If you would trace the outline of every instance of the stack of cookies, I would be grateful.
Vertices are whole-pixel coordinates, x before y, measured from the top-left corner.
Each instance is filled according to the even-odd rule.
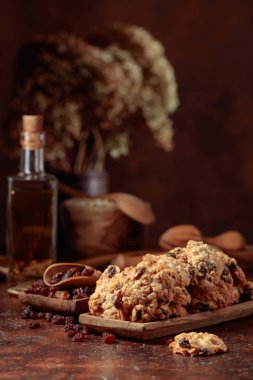
[[[176,248],[163,255],[153,255],[147,254],[137,266],[125,268],[122,272],[117,266],[110,265],[97,281],[96,290],[90,297],[89,306],[91,314],[111,319],[117,319],[138,322],[147,322],[166,319],[170,317],[183,316],[192,313],[210,310],[216,310],[239,302],[243,299],[252,297],[252,284],[246,278],[244,273],[235,260],[214,247],[201,242],[189,241],[185,248]]]

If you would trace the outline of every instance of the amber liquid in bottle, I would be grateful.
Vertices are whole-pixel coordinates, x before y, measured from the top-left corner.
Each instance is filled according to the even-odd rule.
[[[35,116],[23,116],[23,130],[21,134],[21,143],[22,147],[20,167],[20,172],[15,176],[8,178],[7,230],[7,247],[9,263],[9,281],[18,281],[41,277],[46,267],[54,261],[56,257],[56,232],[57,210],[57,180],[54,176],[46,174],[44,170],[44,153],[43,149],[45,141],[45,135],[42,129],[42,121],[41,117]]]

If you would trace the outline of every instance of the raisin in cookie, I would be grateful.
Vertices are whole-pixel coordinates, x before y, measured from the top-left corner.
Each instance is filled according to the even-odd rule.
[[[215,247],[205,244],[202,242],[189,241],[185,248],[177,248],[169,252],[169,255],[175,255],[176,258],[182,262],[190,264],[194,271],[194,278],[197,283],[189,288],[192,298],[191,304],[188,308],[190,312],[195,312],[219,309],[239,302],[241,296],[248,286],[248,283],[244,273],[237,263],[235,259],[231,258]]]
[[[183,355],[198,356],[207,356],[225,352],[227,351],[227,347],[223,341],[217,336],[213,334],[205,333],[201,333],[191,332],[189,333],[182,333],[176,336],[175,337],[173,342],[169,344],[169,347],[172,348],[174,353],[178,353]]]
[[[97,282],[95,291],[91,296],[89,302],[89,308],[92,315],[102,316],[106,318],[126,320],[136,322],[146,322],[165,319],[171,316],[183,316],[187,314],[185,306],[191,302],[191,297],[186,288],[191,284],[192,278],[192,274],[188,264],[174,258],[163,255],[158,256],[147,254],[143,259],[136,267],[129,267],[120,272],[119,268],[115,266],[110,266],[106,269]]]

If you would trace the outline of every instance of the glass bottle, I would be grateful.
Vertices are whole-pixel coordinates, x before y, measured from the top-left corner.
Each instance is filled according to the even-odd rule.
[[[9,263],[9,281],[18,281],[41,277],[46,267],[56,260],[56,240],[57,218],[57,195],[58,185],[56,177],[46,174],[44,170],[44,156],[45,134],[43,130],[43,119],[41,116],[29,115],[24,114],[20,139],[22,150],[20,164],[20,171],[16,176],[8,177],[7,229],[7,251]]]

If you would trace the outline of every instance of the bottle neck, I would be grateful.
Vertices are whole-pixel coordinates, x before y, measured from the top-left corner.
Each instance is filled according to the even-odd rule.
[[[31,175],[36,174],[36,175],[45,173],[44,172],[44,150],[43,148],[40,148],[36,149],[22,149],[21,155],[20,166],[20,174],[27,175]]]

